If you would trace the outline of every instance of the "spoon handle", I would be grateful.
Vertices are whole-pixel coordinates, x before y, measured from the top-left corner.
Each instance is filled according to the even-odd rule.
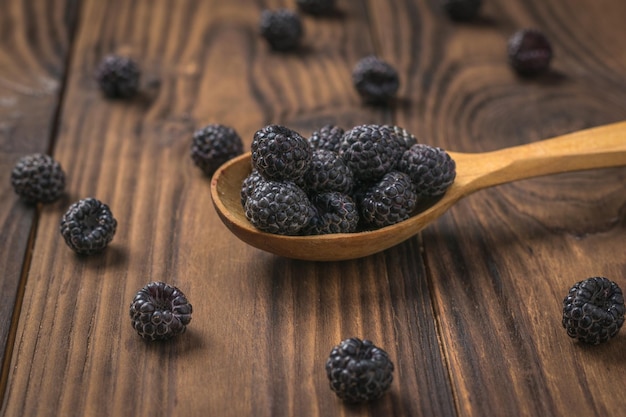
[[[533,177],[575,171],[626,165],[626,122],[619,122],[527,144],[484,153],[468,154],[450,152],[451,157],[457,162],[457,172],[464,174],[457,179],[462,180],[466,192],[471,192],[488,187]]]

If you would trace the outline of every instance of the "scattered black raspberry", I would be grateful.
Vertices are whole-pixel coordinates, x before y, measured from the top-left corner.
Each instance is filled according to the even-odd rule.
[[[14,167],[11,174],[11,183],[16,193],[25,201],[29,203],[38,203],[36,202],[48,203],[53,201],[60,197],[64,190],[65,184],[65,175],[60,164],[48,155],[38,153],[24,156],[20,159]]]
[[[402,141],[406,149],[409,149],[413,145],[418,143],[416,137],[407,130],[401,127],[397,126],[389,126],[392,130]]]
[[[352,169],[355,179],[366,181],[374,181],[381,178],[384,174],[393,170],[406,148],[404,144],[389,126],[371,125],[362,125],[354,127],[345,133],[342,139],[339,153],[348,167]]]
[[[305,192],[292,182],[284,181],[260,180],[245,202],[244,210],[247,218],[255,227],[264,232],[285,235],[297,235],[308,223],[314,214],[315,210]]]
[[[451,19],[458,21],[468,21],[473,19],[477,16],[481,6],[482,0],[443,0],[443,7]]]
[[[245,203],[252,192],[256,186],[263,178],[259,172],[254,168],[251,173],[245,178],[242,184],[241,195],[241,199],[242,207],[245,207]]]
[[[117,222],[107,205],[96,199],[92,198],[86,198],[72,204],[62,218],[60,225],[60,231],[68,246],[76,252],[85,255],[92,254],[103,250],[112,240],[116,232]]]
[[[456,165],[454,161],[445,150],[427,145],[423,144],[415,144],[403,154],[398,165],[397,169],[409,175],[415,186],[418,196],[437,196],[445,193],[448,188],[454,181],[456,174]]]
[[[347,402],[354,403],[369,401],[379,398],[387,391],[393,380],[394,366],[387,353],[382,349],[376,346],[370,341],[357,338],[351,338],[343,341],[332,349],[325,366],[331,389],[336,393],[338,397]]]
[[[279,9],[275,11],[265,10],[261,13],[260,24],[260,31],[261,35],[269,44],[274,50],[283,51],[296,49],[299,45],[304,33],[303,26],[299,15],[294,11],[286,9]]]
[[[563,313],[562,324],[569,336],[589,344],[597,344],[608,341],[617,334],[624,322],[625,307],[623,293],[617,284],[604,277],[592,277],[575,284],[569,291],[563,302]]]
[[[358,209],[352,198],[348,195],[337,192],[327,192],[311,196],[311,201],[316,209],[316,213],[307,225],[303,230],[303,234],[308,235],[314,235],[334,233],[351,233],[356,231],[359,221]]]
[[[101,89],[105,95],[110,98],[127,98],[131,97],[137,93],[139,89],[140,70],[137,64],[131,58],[115,55],[107,55],[100,63],[96,71],[95,77]]]
[[[509,38],[507,51],[510,64],[520,75],[535,75],[543,72],[547,70],[553,55],[552,46],[546,37],[541,31],[534,29],[523,29],[518,31]]]
[[[377,227],[382,227],[394,224],[407,219],[415,209],[417,204],[417,197],[414,185],[408,175],[402,172],[393,171],[388,173],[377,183],[365,191],[361,199],[359,200],[361,216],[366,223]]]
[[[399,75],[395,68],[388,63],[375,56],[371,55],[362,59],[355,65],[352,75],[354,85],[357,91],[366,102],[377,103],[385,103],[395,96],[399,86]]]
[[[336,191],[344,193],[349,193],[353,186],[354,182],[352,170],[347,166],[342,158],[335,152],[322,149],[317,149],[313,151],[309,168],[305,173],[302,179],[303,188],[309,193],[319,193],[329,191]]]
[[[151,282],[137,292],[130,306],[130,315],[133,327],[143,339],[153,340],[166,340],[184,332],[191,320],[192,308],[185,295],[177,288],[163,282]]]
[[[315,15],[320,15],[329,14],[334,11],[335,7],[335,0],[297,0],[297,5],[303,12]]]
[[[344,133],[344,129],[330,124],[324,126],[320,129],[312,133],[311,137],[308,139],[310,144],[315,149],[324,149],[336,152],[339,152],[340,143]]]
[[[286,127],[277,125],[269,125],[255,132],[251,146],[252,160],[253,167],[266,179],[279,180],[288,180],[297,181],[302,177],[310,165],[312,150],[307,140],[303,138],[300,134]]]
[[[243,144],[241,138],[233,128],[218,124],[212,124],[196,131],[193,135],[191,149],[191,157],[194,162],[206,175],[210,176],[225,162],[243,153]]]

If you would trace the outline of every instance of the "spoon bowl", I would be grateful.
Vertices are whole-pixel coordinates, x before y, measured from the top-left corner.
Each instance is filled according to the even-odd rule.
[[[241,202],[241,187],[243,181],[252,169],[250,152],[224,163],[214,174],[211,183],[212,202],[221,220],[239,239],[257,248],[288,258],[315,261],[333,261],[360,258],[388,249],[410,238],[441,216],[459,200],[476,191],[497,185],[527,178],[566,172],[626,165],[626,121],[567,134],[550,139],[484,153],[447,152],[456,163],[456,180],[443,196],[402,222],[378,229],[352,233],[343,233],[308,236],[288,236],[266,233],[257,229],[247,220]]]

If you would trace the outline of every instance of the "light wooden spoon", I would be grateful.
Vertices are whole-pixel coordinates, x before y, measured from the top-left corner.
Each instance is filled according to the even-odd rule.
[[[456,163],[457,175],[455,181],[443,197],[430,206],[406,220],[377,230],[346,234],[333,234],[310,236],[285,236],[266,233],[257,229],[246,219],[240,200],[241,183],[251,171],[250,153],[232,159],[219,168],[214,175],[211,182],[212,201],[222,221],[239,239],[257,248],[288,258],[319,261],[332,261],[359,258],[385,250],[413,236],[444,213],[456,202],[472,193],[485,188],[526,178],[573,171],[626,165],[626,122],[619,122],[524,145],[483,153],[468,153],[448,152]]]

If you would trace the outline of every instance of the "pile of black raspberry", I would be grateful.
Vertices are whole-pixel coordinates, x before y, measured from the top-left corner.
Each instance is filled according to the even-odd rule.
[[[399,126],[369,124],[356,126],[346,131],[334,125],[325,125],[306,139],[296,131],[281,125],[268,125],[255,133],[251,147],[252,172],[242,183],[241,202],[248,220],[258,229],[270,233],[286,235],[308,235],[334,233],[349,233],[380,228],[403,221],[415,213],[419,201],[444,194],[455,178],[456,168],[454,161],[443,149],[417,143],[415,136]]]

